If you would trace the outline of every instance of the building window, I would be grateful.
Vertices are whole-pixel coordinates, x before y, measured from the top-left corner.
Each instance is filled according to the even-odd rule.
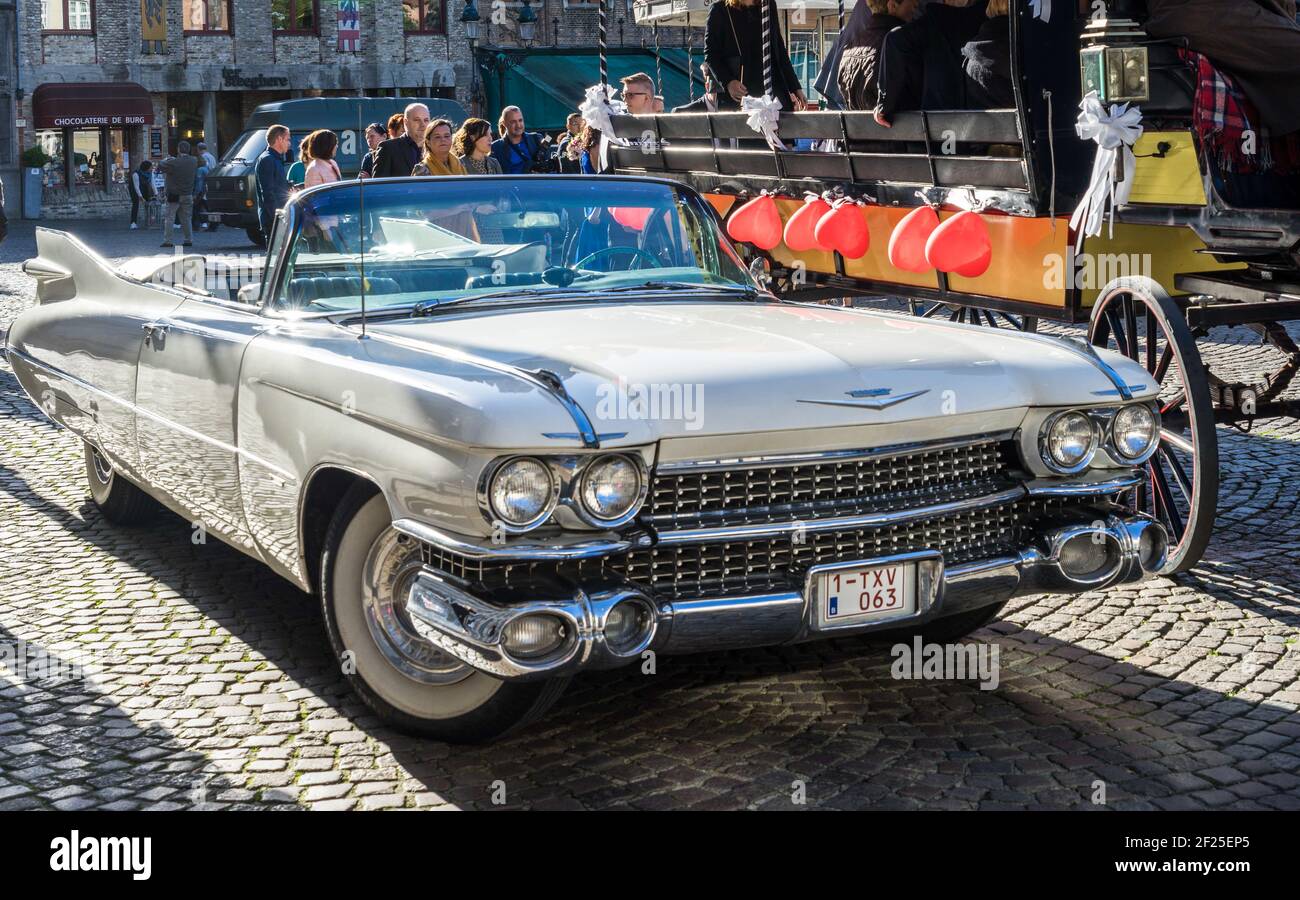
[[[183,0],[183,28],[186,33],[228,33],[230,29],[229,22],[229,0]]]
[[[107,133],[107,144],[109,164],[107,173],[111,183],[125,184],[131,165],[128,140],[128,132],[124,129],[110,129]]]
[[[318,25],[317,0],[272,0],[272,14],[273,31],[281,33],[316,34]]]
[[[429,34],[445,34],[445,0],[403,0],[404,29],[406,33]]]
[[[41,0],[42,30],[52,32],[78,32],[91,33],[93,29],[93,0]]]
[[[71,145],[73,183],[79,186],[93,186],[104,187],[106,183],[106,170],[102,144],[102,129],[97,128],[73,130]]]
[[[49,159],[44,167],[42,175],[43,185],[47,188],[61,188],[65,186],[66,170],[64,148],[64,133],[62,129],[46,129],[36,132],[36,144],[43,148]]]

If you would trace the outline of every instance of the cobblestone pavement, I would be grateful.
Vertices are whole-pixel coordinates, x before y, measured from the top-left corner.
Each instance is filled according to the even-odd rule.
[[[1101,781],[1109,808],[1300,808],[1300,650],[1300,528],[1296,485],[1300,483],[1300,427],[1289,421],[1261,421],[1249,437],[1221,428],[1224,477],[1219,530],[1205,562],[1188,576],[1070,598],[1034,597],[1013,601],[1002,620],[979,636],[1000,646],[1002,678],[997,690],[981,691],[973,682],[893,681],[887,646],[848,640],[792,648],[660,660],[657,676],[625,671],[582,676],[546,720],[495,746],[471,749],[406,738],[381,727],[347,690],[326,647],[315,601],[219,542],[195,547],[188,524],[170,515],[146,531],[111,528],[86,499],[79,442],[48,423],[0,366],[0,645],[29,642],[57,659],[94,650],[105,663],[97,676],[54,684],[0,677],[0,809],[239,807],[386,808],[490,808],[500,781],[508,808],[790,808],[796,780],[805,783],[808,808],[1088,808]],[[31,303],[31,284],[16,263],[32,254],[31,228],[20,225],[0,251],[0,323]],[[156,236],[83,223],[76,230],[108,257],[157,252]],[[245,250],[242,234],[197,235],[198,249]]]

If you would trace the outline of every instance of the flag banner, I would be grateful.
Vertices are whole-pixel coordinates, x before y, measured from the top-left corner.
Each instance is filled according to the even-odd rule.
[[[338,0],[338,37],[337,48],[339,52],[360,52],[361,44],[359,13],[359,0]]]
[[[141,0],[141,29],[142,53],[157,55],[164,54],[167,35],[167,0]]]

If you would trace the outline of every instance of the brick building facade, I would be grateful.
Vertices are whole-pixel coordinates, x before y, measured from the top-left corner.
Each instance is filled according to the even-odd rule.
[[[129,206],[126,175],[142,158],[161,159],[182,139],[204,139],[217,157],[238,136],[249,113],[260,103],[292,97],[344,95],[442,96],[476,111],[482,100],[482,81],[460,18],[465,0],[355,0],[360,44],[339,40],[339,6],[354,0],[0,0],[0,115],[0,175],[10,187],[10,208],[17,214],[20,152],[39,144],[57,158],[43,168],[43,218],[116,216]],[[597,4],[575,0],[539,0],[531,5],[537,17],[535,47],[595,48],[598,28]],[[517,21],[522,2],[480,0],[479,58],[486,48],[518,48]],[[635,26],[630,0],[610,0],[609,39],[612,46],[649,46],[652,32]],[[58,115],[47,99],[57,91],[87,97],[86,114],[75,108],[76,96],[66,97]],[[116,108],[122,90],[135,84],[146,97]]]

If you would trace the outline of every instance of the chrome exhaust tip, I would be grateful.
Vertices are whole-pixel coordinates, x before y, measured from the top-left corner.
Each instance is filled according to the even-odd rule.
[[[1068,586],[1085,588],[1107,586],[1120,576],[1126,562],[1127,549],[1120,533],[1102,523],[1061,528],[1048,536],[1048,560]]]
[[[1161,523],[1145,516],[1115,521],[1115,527],[1125,536],[1129,552],[1139,571],[1133,573],[1134,578],[1160,573],[1167,561],[1169,548],[1167,531]]]

